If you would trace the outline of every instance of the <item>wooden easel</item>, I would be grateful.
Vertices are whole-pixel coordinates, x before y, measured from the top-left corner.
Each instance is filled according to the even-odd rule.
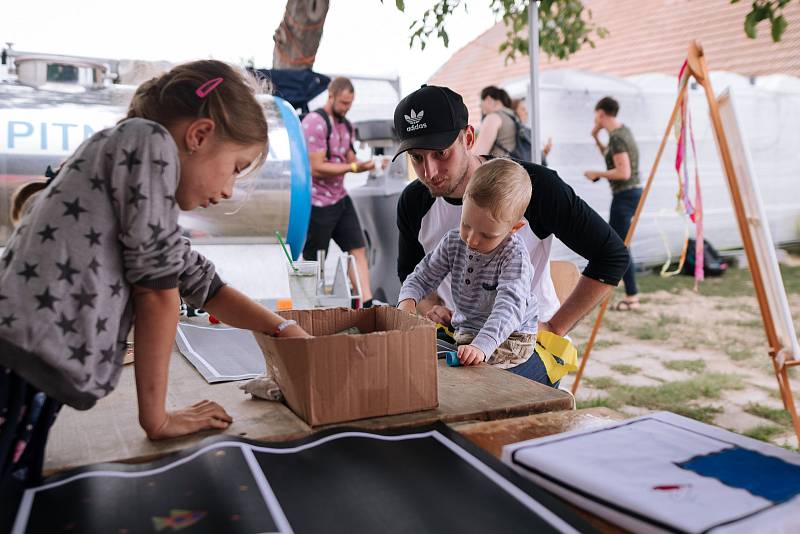
[[[689,45],[688,62],[689,78],[694,78],[697,83],[703,87],[708,103],[713,130],[733,203],[735,213],[752,278],[769,346],[768,351],[772,360],[784,407],[790,414],[793,425],[800,445],[800,418],[795,407],[787,368],[800,365],[800,359],[784,359],[784,352],[791,348],[782,346],[776,328],[775,319],[770,308],[762,274],[763,266],[759,264],[752,237],[749,230],[747,217],[741,192],[736,177],[729,144],[723,126],[718,105],[713,92],[702,48],[699,42],[694,41]],[[688,89],[688,77],[687,83],[681,87],[650,173],[624,242],[627,247],[631,241],[666,144]],[[583,373],[612,294],[610,293],[601,306],[572,386],[572,394],[576,393]]]

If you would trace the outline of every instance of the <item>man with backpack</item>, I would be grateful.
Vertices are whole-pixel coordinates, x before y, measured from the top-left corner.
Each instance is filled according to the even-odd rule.
[[[358,173],[374,169],[374,161],[357,161],[353,146],[354,132],[352,125],[345,117],[354,100],[354,89],[351,81],[344,77],[336,77],[328,86],[328,99],[324,106],[307,114],[302,120],[303,131],[308,150],[312,179],[312,206],[308,231],[302,255],[307,260],[316,260],[319,249],[327,252],[331,238],[345,252],[355,257],[360,281],[364,306],[370,306],[372,299],[364,237],[354,206],[344,187],[344,175],[349,172]],[[351,281],[355,287],[356,281],[351,271]]]

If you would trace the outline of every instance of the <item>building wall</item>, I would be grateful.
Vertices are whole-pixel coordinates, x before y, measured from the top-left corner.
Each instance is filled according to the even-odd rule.
[[[584,0],[585,7],[592,11],[594,23],[608,29],[609,35],[603,39],[594,38],[595,48],[585,45],[575,54],[565,61],[550,59],[545,55],[540,56],[541,69],[579,69],[621,76],[645,73],[662,73],[677,76],[691,40],[698,39],[703,45],[710,70],[725,70],[748,76],[760,76],[779,73],[800,76],[800,2],[790,2],[784,13],[789,25],[779,44],[771,41],[769,23],[764,20],[758,28],[758,37],[755,41],[746,37],[743,27],[745,16],[751,7],[750,1],[731,4],[729,0]],[[507,28],[501,22],[455,53],[429,80],[431,84],[447,86],[462,94],[470,111],[470,122],[476,124],[480,119],[478,104],[480,89],[491,84],[502,86],[513,80],[529,76],[529,58],[521,57],[513,62],[507,62],[499,47],[506,37]]]

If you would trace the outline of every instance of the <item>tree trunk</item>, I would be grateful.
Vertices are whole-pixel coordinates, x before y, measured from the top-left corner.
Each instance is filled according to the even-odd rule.
[[[288,0],[285,11],[284,17],[273,37],[275,44],[273,55],[273,69],[301,69],[312,68],[321,39],[324,25],[329,5],[329,0]]]

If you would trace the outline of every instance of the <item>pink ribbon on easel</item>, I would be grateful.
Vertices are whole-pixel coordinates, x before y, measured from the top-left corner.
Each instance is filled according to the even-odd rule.
[[[695,260],[694,276],[696,283],[704,279],[702,202],[696,146],[692,126],[691,115],[688,104],[688,89],[686,89],[680,107],[680,112],[675,125],[675,132],[677,139],[677,147],[675,163],[675,168],[678,175],[679,192],[678,197],[685,213],[695,225],[696,231]],[[689,172],[687,162],[687,150],[689,142],[691,144],[694,167],[695,195],[694,205],[690,199],[690,187]],[[678,78],[679,92],[683,91],[688,81],[688,61],[685,61],[681,68]]]

